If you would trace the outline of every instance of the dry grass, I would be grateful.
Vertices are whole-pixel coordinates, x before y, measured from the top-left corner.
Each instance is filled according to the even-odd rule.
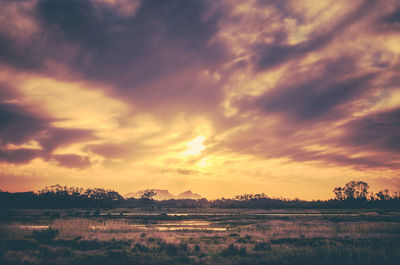
[[[371,255],[365,264],[378,264],[374,260],[378,257],[385,255],[394,261],[398,260],[398,247],[396,247],[400,237],[400,226],[398,222],[379,221],[333,222],[328,219],[311,217],[287,218],[253,218],[248,216],[242,219],[229,217],[209,217],[197,220],[177,217],[176,219],[147,218],[111,217],[107,216],[86,218],[80,217],[65,216],[57,219],[47,218],[32,219],[32,221],[19,222],[11,221],[0,225],[0,235],[5,243],[17,240],[36,242],[34,238],[24,238],[32,234],[32,230],[47,226],[58,230],[59,234],[54,242],[54,247],[40,241],[36,250],[25,249],[21,250],[11,249],[9,243],[3,245],[7,250],[5,259],[20,264],[38,264],[37,253],[46,256],[51,252],[58,253],[55,257],[63,253],[71,252],[74,258],[85,256],[89,253],[102,257],[107,253],[114,255],[116,249],[128,258],[150,260],[155,264],[172,257],[177,263],[172,262],[169,264],[183,264],[178,260],[183,257],[183,263],[188,257],[202,264],[226,264],[227,259],[235,265],[241,259],[247,260],[247,264],[255,264],[251,262],[265,258],[261,264],[309,264],[313,257],[326,258],[326,261],[337,258],[353,261],[357,264],[364,264],[364,257]],[[221,227],[224,225],[230,229],[226,231],[216,231],[196,230],[196,227]],[[185,228],[173,231],[166,230],[160,231],[160,227],[180,227]],[[54,264],[65,264],[67,257],[60,257],[60,262]],[[304,260],[296,263],[300,257]],[[389,249],[389,244],[394,246]],[[81,264],[93,264],[89,262]]]

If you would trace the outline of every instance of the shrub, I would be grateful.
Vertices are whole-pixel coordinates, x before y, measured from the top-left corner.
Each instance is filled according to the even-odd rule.
[[[154,243],[159,241],[161,241],[154,237],[148,237],[146,241],[148,242],[146,243],[150,243],[148,244],[153,243]]]
[[[257,242],[254,247],[254,250],[257,251],[262,251],[271,250],[271,244],[269,242],[265,242],[263,241],[261,242]]]
[[[236,240],[236,243],[245,243],[248,241],[244,238],[240,237]]]
[[[160,251],[164,251],[168,256],[176,256],[178,252],[178,247],[175,245],[171,243],[167,243],[162,245],[161,245],[159,249]]]
[[[139,244],[141,243],[136,243],[133,248],[133,251],[137,253],[145,253],[149,252],[149,248],[145,245]]]
[[[201,251],[201,249],[200,245],[196,244],[194,248],[194,249],[196,252]]]
[[[222,250],[221,255],[224,257],[234,256],[238,255],[241,256],[245,256],[246,254],[246,249],[245,247],[241,247],[239,248],[233,244],[230,244],[226,249]]]
[[[5,248],[11,250],[33,250],[38,248],[38,244],[36,241],[25,239],[16,239],[12,240],[8,240],[1,242],[2,248],[2,249]]]
[[[129,241],[115,240],[111,240],[113,241],[107,241],[103,242],[103,244],[107,249],[112,250],[125,249],[123,248],[127,247],[131,245],[131,242]]]
[[[44,230],[34,231],[33,230],[32,237],[39,242],[44,243],[48,243],[52,242],[59,233],[59,231],[58,229],[54,229],[50,227]]]
[[[62,217],[60,216],[62,215],[58,212],[55,212],[51,214],[50,218],[55,219]]]
[[[102,248],[103,245],[99,242],[96,240],[81,240],[76,243],[76,249],[83,251],[99,249]]]
[[[251,242],[251,236],[249,235],[245,235],[247,236],[237,238],[236,242],[239,243],[247,243]]]
[[[184,252],[188,252],[189,250],[188,244],[183,242],[184,243],[180,243],[179,245],[179,249]]]

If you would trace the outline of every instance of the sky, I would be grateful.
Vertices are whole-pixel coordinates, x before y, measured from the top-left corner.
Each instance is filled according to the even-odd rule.
[[[376,1],[370,0],[284,0],[274,1],[252,0],[68,0],[2,0],[0,11],[0,189],[14,192],[36,190],[55,184],[84,187],[100,187],[113,189],[123,194],[147,188],[167,189],[174,194],[188,189],[212,199],[247,193],[264,193],[272,197],[299,198],[308,200],[334,198],[333,188],[354,180],[366,181],[375,193],[386,187],[393,191],[400,189],[400,2],[395,0]]]

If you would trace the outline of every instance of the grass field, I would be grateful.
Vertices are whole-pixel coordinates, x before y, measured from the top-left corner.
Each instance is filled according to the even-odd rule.
[[[209,209],[184,211],[175,209],[163,212],[137,210],[133,209],[114,209],[109,211],[55,210],[24,210],[2,211],[0,215],[1,220],[0,231],[0,264],[7,264],[301,264],[364,264],[400,264],[400,213],[387,211],[361,210],[290,210],[262,211]]]

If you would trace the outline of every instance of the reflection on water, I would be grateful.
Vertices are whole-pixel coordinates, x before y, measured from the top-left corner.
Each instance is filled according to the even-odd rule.
[[[115,224],[111,225],[104,223],[93,225],[88,225],[87,228],[92,231],[111,232],[124,232],[143,231],[147,230],[168,231],[227,231],[227,227],[217,227],[213,226],[210,222],[204,221],[189,220],[189,221],[166,222],[162,222],[155,224],[130,224],[122,223],[119,225]],[[21,229],[28,230],[42,230],[47,229],[51,226],[47,225],[20,225],[11,227]]]
[[[149,212],[110,212],[104,211],[99,214],[105,216],[121,216],[123,217],[118,219],[112,218],[108,219],[100,218],[81,219],[85,220],[80,228],[87,231],[114,233],[112,232],[125,233],[139,231],[227,231],[231,228],[215,221],[195,220],[192,219],[207,219],[202,217],[202,215],[215,216],[223,215],[226,216],[235,216],[234,221],[237,217],[244,218],[250,218],[254,217],[261,220],[264,215],[266,220],[270,220],[267,216],[276,217],[318,217],[330,217],[335,216],[342,217],[346,216],[350,217],[359,216],[363,214],[357,213],[329,213],[307,212],[280,212],[276,211],[272,212],[251,211],[245,212],[196,212],[171,213]],[[42,230],[47,229],[52,225],[33,225],[26,224],[22,225],[13,225],[9,227],[25,230]],[[184,216],[185,218],[157,218],[150,222],[146,219],[137,218],[139,223],[131,223],[136,218],[127,218],[123,216],[179,216]],[[55,222],[53,226],[62,231],[64,223],[59,223]],[[180,219],[191,219],[189,220],[178,220]]]
[[[21,225],[17,226],[10,226],[12,227],[21,229],[38,230],[47,229],[51,226],[45,225]]]
[[[223,227],[164,227],[160,226],[160,227],[155,228],[160,231],[227,231],[227,228]]]
[[[238,214],[230,213],[169,213],[149,212],[102,212],[98,215],[103,216],[161,216],[189,216],[223,216],[232,215],[236,215]]]
[[[308,216],[313,217],[336,216],[360,216],[360,213],[302,213],[280,212],[272,212],[267,213],[259,212],[242,213],[236,212],[225,213],[217,212],[213,213],[207,212],[206,213],[202,212],[196,212],[174,213],[170,213],[148,212],[101,212],[99,216],[174,216],[178,217],[180,216],[184,217],[189,216],[244,216],[274,216],[278,217],[293,216],[302,216],[306,217]]]
[[[361,214],[347,214],[349,213],[342,214],[334,213],[330,214],[316,213],[256,213],[252,215],[261,216],[312,216],[316,217],[331,216],[358,216]]]
[[[155,229],[161,231],[189,231],[187,230],[194,231],[227,231],[227,227],[213,227],[210,222],[206,221],[188,220],[190,221],[183,221],[164,223],[157,224],[157,225],[153,227]]]
[[[131,231],[140,230],[138,231],[147,230],[170,231],[227,231],[227,227],[216,227],[212,226],[210,222],[202,221],[191,220],[187,221],[168,222],[164,223],[162,222],[155,224],[146,224],[148,225],[140,224],[134,224],[124,225],[119,228],[122,230],[133,230]],[[114,226],[112,228],[107,226],[107,224],[101,224],[99,225],[90,225],[88,229],[95,231],[101,231],[114,230],[119,229]]]

